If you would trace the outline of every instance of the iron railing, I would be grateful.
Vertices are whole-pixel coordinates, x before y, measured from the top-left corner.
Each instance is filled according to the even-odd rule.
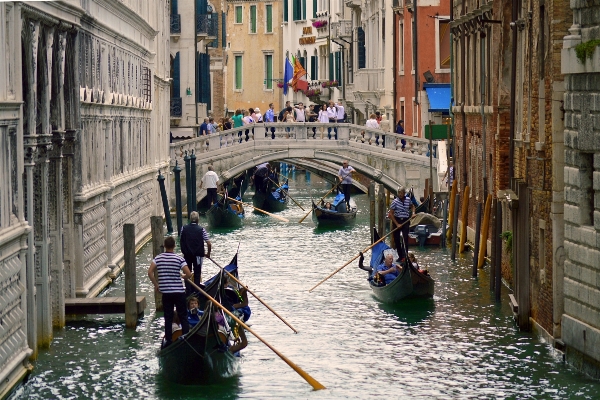
[[[182,100],[181,96],[176,98],[171,98],[170,107],[170,116],[173,117],[181,117],[182,115]]]
[[[170,33],[173,34],[181,34],[181,18],[180,14],[171,14],[170,17]]]
[[[207,36],[213,38],[217,38],[218,27],[217,14],[201,14],[196,16],[196,33],[198,34]]]

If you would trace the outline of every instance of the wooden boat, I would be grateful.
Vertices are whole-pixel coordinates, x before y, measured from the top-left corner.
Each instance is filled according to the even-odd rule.
[[[372,251],[370,267],[361,266],[361,268],[369,272],[369,283],[375,297],[382,302],[391,303],[407,298],[418,297],[432,297],[434,293],[434,280],[428,275],[421,272],[406,258],[402,267],[402,271],[398,275],[393,281],[384,286],[378,286],[373,281],[376,269],[384,260],[384,252],[391,248],[383,241],[374,246],[371,250]],[[374,234],[374,240],[376,241],[380,239],[379,235],[375,229]]]
[[[312,218],[315,223],[320,226],[341,226],[353,223],[356,220],[357,208],[356,204],[352,198],[350,200],[350,210],[348,210],[345,202],[343,193],[339,193],[331,204],[331,208],[327,209],[324,205],[316,205],[313,201],[312,204],[313,209]]]
[[[267,187],[267,192],[256,191],[253,197],[253,205],[258,208],[270,212],[274,212],[283,211],[287,206],[289,199],[287,195],[289,187],[288,184],[288,180],[278,189],[271,181]],[[276,194],[277,198],[272,194]],[[272,189],[275,189],[273,193]]]
[[[228,351],[226,345],[220,338],[218,330],[218,324],[215,319],[215,312],[222,312],[202,295],[198,295],[200,307],[204,312],[200,320],[189,332],[158,352],[159,362],[163,376],[168,380],[175,383],[188,385],[193,384],[208,384],[235,375],[238,370],[238,358]],[[230,290],[225,288],[225,272],[220,272],[201,285],[206,292],[229,309],[235,301],[235,294],[231,295]],[[233,275],[237,277],[237,254],[225,269]]]
[[[216,228],[234,228],[241,227],[244,216],[244,211],[243,206],[239,203],[230,202],[228,198],[223,197],[216,203],[211,206],[206,213],[209,226]]]

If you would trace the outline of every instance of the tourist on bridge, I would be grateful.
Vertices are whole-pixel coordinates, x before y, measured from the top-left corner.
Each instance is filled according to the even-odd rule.
[[[366,122],[365,126],[368,128],[373,129],[379,129],[379,123],[378,123],[376,118],[376,114],[372,113],[369,118]]]
[[[206,188],[207,192],[207,196],[209,200],[211,205],[217,202],[217,190],[218,186],[217,185],[219,178],[216,172],[214,172],[212,165],[208,165],[208,170],[201,180],[200,185],[200,189]]]
[[[208,129],[210,134],[215,133],[216,133],[218,129],[218,125],[214,122],[214,118],[212,117],[209,118]]]
[[[200,286],[203,257],[207,257],[210,258],[211,250],[211,243],[207,231],[199,225],[199,216],[198,212],[194,211],[190,215],[190,223],[182,228],[180,239],[181,250],[184,256],[187,265],[192,267],[194,274],[194,283]],[[205,253],[205,242],[207,248]]]
[[[233,128],[237,128],[243,126],[243,117],[242,112],[239,108],[238,110],[236,110],[235,114],[232,118],[233,122]]]
[[[306,111],[302,102],[300,102],[295,109],[295,121],[298,122],[307,122],[306,113]]]
[[[284,114],[291,105],[290,101],[286,101],[284,108],[281,110],[278,116],[278,121],[281,122],[285,122],[284,115]]]
[[[342,190],[347,207],[347,211],[351,209],[350,204],[350,194],[352,183],[352,175],[355,170],[354,168],[348,165],[348,161],[344,159],[343,164],[338,173],[338,178],[341,183]]]
[[[200,125],[199,134],[199,136],[207,135],[210,133],[208,125],[209,121],[209,119],[208,118],[204,118],[204,122]]]
[[[403,120],[399,120],[396,126],[395,133],[397,134],[404,135],[404,122]],[[403,150],[405,149],[406,145],[406,141],[403,139],[401,139],[402,149]]]
[[[409,221],[411,210],[414,215],[414,206],[411,201],[410,197],[406,196],[406,189],[402,186],[398,188],[397,197],[392,202],[387,216],[393,221],[393,229],[394,229],[402,225],[400,229],[393,231],[394,242],[400,262],[406,257],[406,253],[408,250],[408,238],[410,225]],[[401,241],[400,234],[402,233],[402,243]]]
[[[254,107],[254,112],[256,117],[255,120],[255,122],[262,123],[263,121],[263,115],[261,113],[260,108],[256,107],[255,109]]]
[[[330,100],[329,102],[329,106],[327,109],[328,118],[330,123],[336,123],[337,121],[337,108],[334,103],[334,102]],[[331,135],[332,127],[328,128],[328,139],[331,139]],[[334,127],[333,129],[335,138],[337,141],[337,127]]]
[[[264,118],[265,122],[275,122],[274,119],[274,107],[273,103],[271,103],[269,104],[269,108],[266,112]]]
[[[342,123],[345,122],[345,110],[341,102],[341,98],[336,104],[337,112],[337,117],[336,115],[337,121],[338,123]]]
[[[191,272],[184,258],[174,253],[175,243],[175,239],[171,236],[164,239],[164,252],[156,256],[152,261],[148,269],[148,276],[157,291],[161,292],[164,311],[164,328],[165,334],[163,347],[168,346],[172,341],[174,310],[175,308],[179,318],[184,336],[189,330],[189,324],[187,318],[187,311],[185,293],[185,288],[182,282],[182,278],[188,280],[191,276]]]

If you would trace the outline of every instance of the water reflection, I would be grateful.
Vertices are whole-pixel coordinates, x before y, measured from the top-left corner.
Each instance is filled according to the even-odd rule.
[[[373,301],[375,301],[379,309],[389,314],[394,316],[401,322],[408,326],[417,325],[422,323],[433,316],[435,309],[435,302],[433,298],[423,298],[405,299],[404,301],[394,304],[389,304],[378,302],[373,296]]]

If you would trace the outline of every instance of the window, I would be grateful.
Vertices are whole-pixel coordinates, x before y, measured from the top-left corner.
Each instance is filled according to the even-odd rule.
[[[579,208],[580,214],[580,225],[594,225],[594,199],[593,176],[594,171],[593,162],[594,155],[591,153],[580,153],[579,181],[580,199],[580,204]]]
[[[357,53],[358,69],[362,69],[366,68],[366,58],[365,37],[365,33],[362,27],[359,26],[357,29]]]
[[[241,6],[235,6],[235,22],[236,24],[240,24],[243,23],[243,7]]]
[[[313,0],[312,4],[313,8],[312,16],[313,18],[317,18],[317,12],[318,4],[318,0]]]
[[[288,6],[288,2],[291,0],[283,0],[283,20],[284,22],[288,22],[288,13],[289,15]]]
[[[242,55],[236,55],[235,58],[235,76],[234,89],[237,90],[241,90],[243,82],[242,77],[243,58]]]
[[[404,74],[404,60],[405,62],[404,53],[405,49],[404,44],[404,25],[403,21],[400,21],[399,25],[398,34],[398,41],[399,45],[398,50],[398,56],[399,74]]]
[[[256,33],[257,31],[257,12],[256,5],[251,5],[250,8],[250,33]]]
[[[265,76],[264,89],[267,90],[272,90],[273,88],[273,55],[271,54],[267,54],[264,56],[265,62]]]
[[[411,32],[411,73],[414,74],[415,70],[415,65],[414,48],[414,44],[413,37],[415,36],[414,27],[414,20],[411,16],[411,22],[410,26]]]
[[[312,56],[311,55],[311,60],[310,79],[313,80],[318,80],[318,58],[316,54]]]
[[[436,21],[436,29],[437,33],[436,38],[436,72],[450,72],[450,32],[449,17],[439,17]]]
[[[292,0],[293,2],[293,20],[296,21],[301,20],[305,20],[306,18],[306,0]]]
[[[273,6],[269,4],[266,7],[265,11],[266,17],[266,25],[265,32],[268,33],[272,33],[273,31],[272,11]]]

